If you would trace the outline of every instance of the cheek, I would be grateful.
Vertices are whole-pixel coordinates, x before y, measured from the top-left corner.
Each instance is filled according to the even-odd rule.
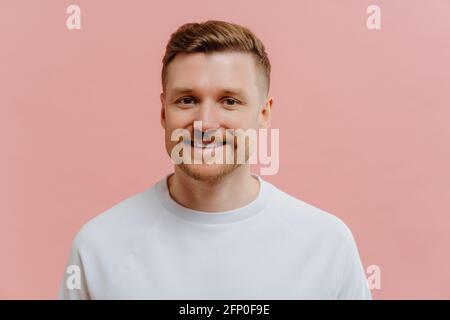
[[[232,111],[224,109],[215,114],[216,118],[215,120],[221,127],[230,128],[241,128],[245,129],[247,128],[256,127],[258,122],[258,113],[256,108],[250,108],[247,110]],[[186,128],[191,126],[197,118],[197,115],[194,109],[190,110],[167,110],[165,119],[166,127],[166,134],[170,139],[170,134],[173,130],[181,128]]]
[[[170,112],[166,112],[166,116],[165,120],[166,126],[166,135],[170,135],[176,129],[186,128],[191,122],[192,124],[191,117],[188,112],[184,111],[172,111]]]
[[[172,141],[172,134],[178,129],[187,129],[191,125],[193,121],[190,114],[188,110],[173,110],[166,112],[166,116],[165,120],[166,124],[165,129],[165,140],[166,148],[169,150],[175,145],[179,143],[179,141]]]
[[[226,127],[235,128],[240,128],[244,129],[251,128],[255,127],[257,124],[257,114],[253,112],[241,112],[237,113],[237,112],[229,116],[224,123]]]

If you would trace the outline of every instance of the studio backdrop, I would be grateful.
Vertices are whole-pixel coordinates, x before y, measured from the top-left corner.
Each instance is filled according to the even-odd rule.
[[[147,188],[174,169],[164,147],[164,131],[160,125],[161,61],[171,33],[184,23],[214,19],[237,23],[251,29],[265,44],[272,66],[270,94],[273,98],[271,127],[279,130],[279,165],[272,173],[262,176],[284,191],[341,218],[352,229],[374,299],[450,299],[450,32],[450,1],[438,0],[257,1],[253,0],[203,1],[71,0],[51,1],[0,0],[0,299],[56,299],[72,238],[84,223],[129,196]],[[259,174],[263,164],[256,164],[252,169]]]

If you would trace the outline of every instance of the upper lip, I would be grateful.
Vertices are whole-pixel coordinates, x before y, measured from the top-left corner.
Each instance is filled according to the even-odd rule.
[[[226,144],[226,141],[223,141],[219,143],[220,142],[210,141],[199,141],[198,144],[201,144],[203,146],[212,145],[210,144],[217,145]],[[194,146],[194,142],[195,141],[191,140],[189,142],[191,146]]]

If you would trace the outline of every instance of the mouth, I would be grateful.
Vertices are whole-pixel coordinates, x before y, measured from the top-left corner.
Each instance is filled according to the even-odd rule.
[[[228,143],[226,141],[220,142],[204,142],[190,141],[186,141],[186,143],[191,145],[191,147],[201,149],[211,149],[218,148],[223,146]]]

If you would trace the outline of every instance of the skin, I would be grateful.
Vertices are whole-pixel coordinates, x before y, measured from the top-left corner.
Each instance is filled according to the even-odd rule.
[[[161,124],[165,131],[165,145],[169,156],[177,141],[171,141],[171,135],[174,129],[188,129],[193,138],[193,122],[201,119],[203,131],[220,131],[225,138],[225,129],[270,128],[273,98],[268,96],[264,87],[263,74],[251,53],[226,51],[225,52],[177,54],[169,64],[167,70],[166,84],[160,96],[161,102]],[[171,197],[180,204],[190,209],[208,212],[217,212],[237,209],[255,200],[259,192],[259,183],[251,174],[249,163],[239,164],[202,164],[182,164],[174,165],[174,173],[168,179],[168,186]],[[226,145],[207,152],[224,152],[226,148],[237,148],[232,140]],[[241,93],[229,93],[225,89],[236,89]],[[186,88],[190,90],[181,92],[177,88]],[[202,152],[202,149],[194,148],[195,152]]]

